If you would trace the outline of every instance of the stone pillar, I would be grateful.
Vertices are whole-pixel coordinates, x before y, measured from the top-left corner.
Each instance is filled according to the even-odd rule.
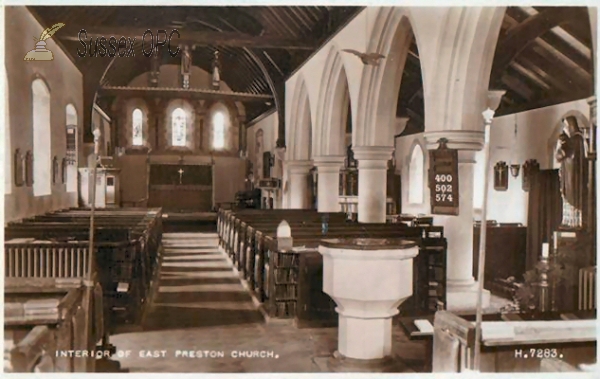
[[[314,158],[314,164],[317,168],[317,183],[318,187],[317,194],[318,212],[340,212],[341,208],[339,202],[339,182],[340,170],[344,163],[345,157],[343,156],[322,156]]]
[[[299,161],[289,161],[285,163],[288,173],[289,182],[290,198],[289,208],[294,209],[306,209],[310,208],[309,197],[309,183],[308,178],[309,172],[313,165],[312,161],[308,160],[301,160]]]
[[[358,222],[367,223],[385,223],[386,221],[387,176],[388,162],[395,147],[379,146],[358,146],[353,148],[354,156],[358,162]]]
[[[459,193],[459,214],[455,216],[435,215],[435,223],[444,227],[444,235],[447,239],[448,244],[447,267],[447,302],[449,310],[476,310],[478,285],[473,276],[473,235],[474,213],[473,203],[474,183],[475,153],[483,147],[483,132],[467,131],[442,131],[426,133],[425,137],[428,150],[437,149],[439,145],[437,141],[441,138],[448,138],[448,149],[458,149]],[[489,306],[490,298],[490,292],[484,289],[483,304],[484,308]]]

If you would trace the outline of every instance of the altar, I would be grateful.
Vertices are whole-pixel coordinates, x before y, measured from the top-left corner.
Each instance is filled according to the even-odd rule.
[[[160,207],[164,210],[175,212],[186,210],[187,211],[204,212],[212,210],[214,202],[213,195],[213,164],[151,164],[149,170],[149,190],[148,207]]]

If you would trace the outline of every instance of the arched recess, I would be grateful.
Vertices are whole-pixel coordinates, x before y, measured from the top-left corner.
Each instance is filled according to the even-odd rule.
[[[37,78],[32,83],[32,98],[33,144],[34,157],[33,162],[33,188],[34,196],[44,196],[52,194],[52,184],[51,177],[52,169],[51,164],[52,160],[51,151],[51,144],[48,139],[51,134],[51,107],[50,90],[43,79]]]
[[[311,108],[305,81],[301,77],[298,81],[292,104],[290,135],[292,139],[289,141],[288,148],[289,150],[288,159],[295,160],[308,160],[312,158],[313,154],[313,146],[312,148],[313,135],[311,117]]]
[[[412,205],[419,205],[424,203],[425,197],[425,182],[426,178],[425,171],[425,156],[423,147],[416,141],[415,141],[410,151],[408,158],[408,203]]]
[[[560,168],[560,163],[556,160],[555,156],[556,150],[558,145],[559,137],[563,129],[563,125],[562,120],[569,116],[573,116],[577,119],[578,125],[580,129],[589,128],[589,120],[584,114],[577,110],[570,110],[562,115],[557,121],[553,127],[551,136],[549,138],[547,144],[547,163],[548,167],[555,169]]]
[[[12,192],[13,179],[12,154],[11,132],[10,121],[10,112],[9,91],[8,78],[5,65],[4,68],[5,106],[4,140],[5,156],[5,170],[4,174],[5,194],[11,194]]]
[[[342,156],[346,154],[347,143],[346,142],[346,133],[352,132],[351,108],[350,97],[348,86],[348,81],[342,59],[337,48],[334,45],[330,50],[328,57],[325,64],[324,76],[322,76],[327,79],[322,81],[319,96],[319,101],[317,107],[318,137],[315,142],[315,155],[320,156]]]
[[[357,119],[353,135],[353,146],[393,146],[394,141],[397,101],[405,64],[412,40],[415,38],[419,46],[419,35],[413,31],[410,12],[407,8],[391,7],[384,7],[378,13],[367,51],[379,53],[385,56],[377,66],[369,65],[365,66],[361,80],[361,88],[357,113]],[[425,70],[421,67],[422,76],[426,75]]]
[[[66,156],[68,164],[66,168],[66,188],[67,192],[77,192],[77,172],[78,162],[77,152],[78,130],[78,116],[76,108],[73,104],[68,104],[65,109],[66,125]]]

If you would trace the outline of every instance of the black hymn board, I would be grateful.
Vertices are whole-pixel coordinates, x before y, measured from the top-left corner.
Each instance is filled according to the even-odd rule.
[[[440,139],[440,145],[438,149],[430,151],[429,187],[430,186],[432,214],[449,215],[458,215],[459,211],[459,194],[458,165],[458,154],[457,150],[447,148],[445,139]]]

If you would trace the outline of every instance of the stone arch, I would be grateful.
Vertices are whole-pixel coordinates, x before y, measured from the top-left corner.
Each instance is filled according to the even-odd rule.
[[[401,82],[404,66],[413,36],[416,38],[419,47],[419,36],[413,28],[412,16],[408,8],[392,7],[383,7],[379,12],[376,18],[368,49],[368,51],[382,54],[386,57],[376,66],[368,65],[364,67],[361,83],[356,123],[353,134],[353,146],[393,146],[394,127],[397,99]],[[423,66],[421,71],[424,80],[426,73]],[[388,128],[381,129],[382,124]]]
[[[288,159],[295,160],[308,160],[312,158],[313,154],[313,148],[312,144],[313,136],[311,116],[311,108],[306,84],[304,78],[300,77],[297,83],[293,98],[292,106],[290,135],[291,139],[288,145],[289,152]]]
[[[351,103],[347,77],[345,68],[338,48],[334,45],[330,49],[327,59],[326,59],[324,72],[319,93],[319,99],[317,107],[317,123],[319,130],[316,135],[321,138],[317,138],[316,155],[325,156],[342,156],[346,154],[345,137],[348,114],[347,110]]]
[[[563,128],[562,121],[565,117],[573,116],[577,119],[580,129],[584,129],[589,127],[590,125],[589,119],[581,112],[578,110],[570,110],[561,115],[561,116],[554,125],[552,132],[547,142],[547,153],[548,151],[546,163],[548,168],[558,168],[557,163],[554,158],[559,136]],[[544,164],[544,161],[539,163]]]
[[[477,150],[481,149],[483,142],[483,123],[482,112],[487,108],[487,93],[489,89],[492,65],[506,7],[457,7],[450,9],[442,22],[444,33],[437,47],[435,55],[443,65],[439,65],[431,77],[426,78],[425,95],[426,132],[433,132],[427,143],[436,143],[438,138],[436,131],[461,131],[459,141],[449,141],[448,147]]]

